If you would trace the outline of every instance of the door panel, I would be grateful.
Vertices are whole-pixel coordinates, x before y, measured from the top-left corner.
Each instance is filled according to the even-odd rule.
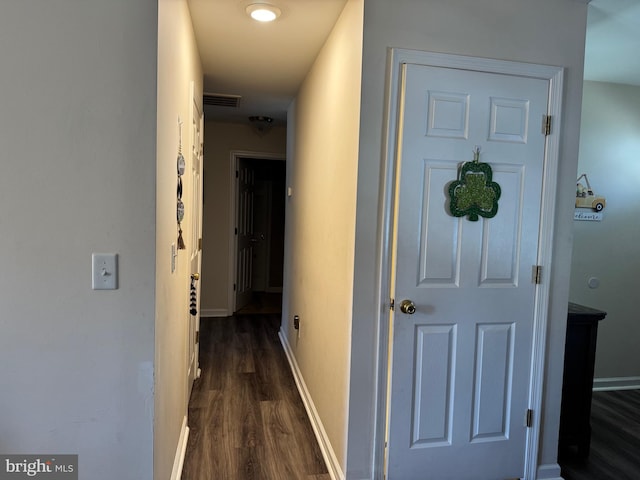
[[[451,443],[452,434],[451,427],[451,417],[453,394],[453,381],[455,358],[456,332],[456,326],[448,325],[441,326],[419,325],[416,328],[416,349],[415,362],[413,366],[415,391],[412,431],[412,446],[422,445],[426,446],[447,445]]]
[[[388,479],[393,480],[429,479],[482,480],[524,477],[526,435],[525,414],[528,409],[536,286],[531,281],[530,271],[537,261],[545,140],[537,125],[547,109],[549,81],[540,79],[449,68],[408,65],[404,66],[399,118],[397,179],[393,297],[398,305],[405,298],[415,302],[417,310],[412,316],[397,309],[393,315],[392,351],[388,443]],[[448,185],[456,179],[461,163],[472,160],[475,146],[481,149],[480,161],[489,163],[502,190],[496,217],[474,221],[453,217],[449,211]]]
[[[445,184],[455,177],[457,170],[456,165],[451,163],[433,162],[425,160],[423,182],[422,186],[423,196],[421,216],[425,221],[420,232],[419,264],[420,268],[418,284],[424,286],[455,287],[459,286],[460,248],[459,238],[462,224],[449,214],[443,207],[437,187]],[[408,244],[402,248],[409,248]]]
[[[268,285],[269,265],[270,255],[269,248],[271,233],[271,210],[272,206],[271,195],[271,181],[261,178],[256,178],[256,183],[254,197],[254,234],[251,240],[253,244],[253,263],[252,288],[254,292],[263,292],[267,290]]]
[[[255,171],[250,162],[240,158],[238,167],[237,190],[238,194],[237,223],[237,255],[235,312],[248,304],[251,300],[253,289],[252,279],[253,275],[254,247],[254,207],[255,185]]]
[[[521,200],[522,184],[524,177],[524,166],[493,165],[493,180],[501,186],[502,197],[512,199],[508,202],[501,202],[499,209],[501,218],[499,222],[488,222],[484,225],[481,264],[481,286],[497,287],[501,285],[505,287],[517,287],[519,269],[518,269],[521,238]]]
[[[508,438],[507,426],[511,407],[511,383],[513,368],[513,338],[515,330],[514,323],[508,324],[486,324],[477,326],[476,343],[476,350],[473,404],[473,432],[471,436],[471,442],[493,440],[504,440]],[[498,398],[503,401],[494,401]]]

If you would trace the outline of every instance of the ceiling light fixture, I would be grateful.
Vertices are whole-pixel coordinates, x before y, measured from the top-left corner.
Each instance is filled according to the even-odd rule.
[[[255,132],[260,136],[267,134],[270,130],[273,124],[274,118],[267,116],[250,116],[249,118],[250,124]]]
[[[246,11],[248,15],[252,18],[257,21],[264,22],[269,22],[273,21],[279,17],[281,13],[280,9],[272,5],[263,3],[256,3],[250,5],[246,7]]]

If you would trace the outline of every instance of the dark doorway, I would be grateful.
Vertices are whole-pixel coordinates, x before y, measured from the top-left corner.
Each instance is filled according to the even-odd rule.
[[[265,298],[278,297],[282,295],[283,277],[285,208],[285,189],[286,167],[285,162],[280,160],[249,158],[240,158],[238,164],[238,178],[237,219],[238,231],[236,237],[238,257],[237,272],[236,311],[249,308],[256,302],[263,303]]]

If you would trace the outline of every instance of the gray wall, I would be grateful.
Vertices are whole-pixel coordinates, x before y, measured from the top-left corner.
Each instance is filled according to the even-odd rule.
[[[600,82],[585,82],[578,173],[587,173],[595,194],[606,197],[607,203],[601,222],[574,221],[574,243],[570,297],[572,301],[605,310],[608,314],[599,327],[595,377],[602,379],[617,377],[640,377],[640,351],[637,344],[640,339],[640,326],[637,302],[639,283],[637,274],[640,269],[640,222],[637,218],[640,214],[640,87]],[[599,289],[591,289],[587,284],[589,277],[597,277],[600,281]],[[627,379],[637,384],[639,379]]]
[[[0,453],[78,453],[82,478],[148,480],[152,478],[155,245],[155,173],[157,0],[83,0],[3,0],[0,17],[0,63],[2,67],[0,98],[0,154],[3,173],[0,177],[0,262]],[[91,290],[91,252],[115,252],[119,254],[119,289],[112,292]]]

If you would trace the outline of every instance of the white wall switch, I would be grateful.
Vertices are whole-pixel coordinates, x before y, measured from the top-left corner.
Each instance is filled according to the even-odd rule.
[[[118,288],[118,275],[117,254],[92,253],[92,289],[97,290],[113,290]]]

